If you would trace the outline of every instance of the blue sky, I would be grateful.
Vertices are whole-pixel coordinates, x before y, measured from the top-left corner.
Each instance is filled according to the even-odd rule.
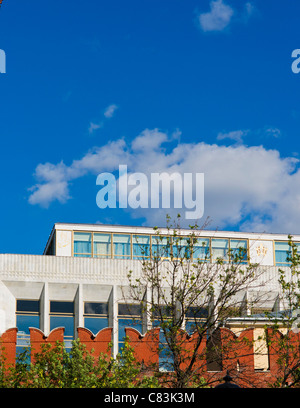
[[[16,3],[4,0],[0,10],[0,48],[6,53],[6,74],[0,74],[1,191],[1,227],[0,252],[41,254],[54,222],[103,223],[134,225],[164,225],[165,212],[151,209],[99,209],[96,204],[97,187],[96,178],[100,172],[115,172],[120,164],[127,164],[130,172],[142,172],[148,175],[154,172],[205,173],[204,214],[199,223],[211,216],[210,228],[264,232],[300,233],[300,173],[299,169],[300,75],[292,72],[292,50],[300,48],[299,2],[278,0],[191,0],[187,2],[180,0],[110,0],[68,1],[47,3],[35,0]]]

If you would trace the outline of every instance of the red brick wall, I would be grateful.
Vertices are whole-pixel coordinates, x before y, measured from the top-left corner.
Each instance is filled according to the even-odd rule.
[[[253,339],[253,329],[246,329],[237,336],[230,330],[226,328],[220,328],[217,333],[221,342],[222,356],[222,371],[211,373],[206,370],[206,355],[207,348],[206,340],[203,338],[199,347],[199,358],[195,363],[195,367],[201,368],[198,373],[207,378],[222,379],[228,370],[236,383],[243,387],[267,387],[270,383],[275,381],[280,372],[278,361],[281,352],[279,345],[284,336],[280,332],[267,329],[268,336],[271,341],[268,348],[270,366],[268,371],[255,371],[254,366]],[[135,352],[135,356],[138,361],[143,362],[146,367],[158,363],[159,328],[152,329],[143,335],[133,328],[126,328],[126,334]],[[102,353],[107,354],[112,337],[112,328],[103,329],[95,336],[88,329],[78,327],[78,336],[81,342],[85,344],[88,351],[94,350],[93,356],[97,357]],[[30,334],[32,358],[34,362],[34,353],[39,352],[43,343],[54,344],[58,341],[63,343],[64,328],[55,328],[47,337],[40,329],[30,328]],[[6,358],[5,363],[7,367],[15,364],[17,334],[18,328],[12,328],[1,334],[1,352]],[[185,369],[189,363],[193,353],[194,348],[198,341],[198,336],[197,332],[190,336],[181,330],[178,334],[178,341],[182,344],[184,356],[181,368]],[[290,359],[290,364],[300,361],[300,335],[291,331],[289,341],[294,347],[293,358]]]
[[[82,343],[86,345],[86,350],[90,352],[94,350],[92,355],[97,359],[101,353],[106,354],[110,356],[111,354],[111,348],[110,344],[112,340],[112,328],[106,328],[99,331],[96,336],[88,329],[81,327],[77,328],[78,333],[78,337]]]
[[[134,348],[135,357],[137,361],[142,362],[147,366],[155,364],[158,364],[158,360],[159,335],[160,329],[156,328],[148,331],[145,335],[142,336],[139,331],[133,328],[125,328],[126,337],[128,335],[130,345]]]
[[[29,328],[30,332],[31,354],[31,361],[34,362],[34,354],[41,352],[42,344],[49,344],[54,345],[57,341],[62,342],[64,341],[64,330],[66,330],[62,327],[61,327],[53,329],[48,336],[45,336],[43,332],[40,330],[36,328]]]
[[[16,328],[10,328],[3,333],[0,338],[1,355],[4,357],[4,362],[6,369],[10,366],[15,366],[16,347],[17,333],[18,329]]]
[[[196,359],[193,364],[196,370],[200,373],[206,369],[206,335],[199,337],[199,334],[196,332],[190,335],[183,330],[179,330],[177,337],[177,341],[179,346],[182,351],[181,356],[181,361],[180,368],[183,370],[187,369],[188,365],[190,364],[193,357],[195,348],[197,347]]]

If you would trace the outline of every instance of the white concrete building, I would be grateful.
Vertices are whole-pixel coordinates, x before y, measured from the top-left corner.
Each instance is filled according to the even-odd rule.
[[[156,247],[154,230],[152,228],[93,224],[67,224],[57,223],[53,227],[45,248],[43,255],[0,254],[0,333],[12,327],[19,327],[18,344],[20,348],[28,343],[29,327],[39,327],[47,336],[53,328],[64,326],[66,342],[76,337],[76,328],[80,326],[87,327],[95,334],[104,327],[113,327],[114,354],[116,354],[124,334],[124,327],[133,325],[143,333],[147,328],[147,321],[142,317],[139,305],[132,306],[130,315],[124,301],[121,288],[128,285],[127,273],[131,270],[134,278],[141,274],[143,253],[148,256]],[[279,307],[276,303],[278,291],[278,267],[287,267],[288,236],[281,234],[266,234],[219,231],[205,231],[200,231],[199,246],[194,252],[194,256],[201,259],[208,253],[210,262],[214,262],[217,257],[226,257],[229,249],[234,251],[241,247],[245,249],[252,263],[259,263],[264,272],[263,276],[273,294],[268,300],[268,309]],[[300,246],[300,236],[294,236],[293,240]],[[188,237],[190,230],[181,230],[181,234]],[[167,229],[160,229],[161,234],[168,234]],[[137,316],[134,322],[132,316]]]

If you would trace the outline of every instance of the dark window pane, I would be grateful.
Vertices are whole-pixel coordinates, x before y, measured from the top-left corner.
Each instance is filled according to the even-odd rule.
[[[207,318],[208,316],[208,309],[204,307],[191,307],[189,308],[188,308],[186,313],[186,317],[203,318]]]
[[[84,308],[84,313],[87,314],[97,314],[95,315],[101,314],[99,315],[103,314],[107,315],[108,313],[108,303],[87,302],[86,302],[85,301]]]
[[[121,315],[140,316],[141,314],[141,305],[129,304],[119,304],[118,307],[118,314]]]
[[[39,301],[31,300],[17,300],[17,312],[24,312],[39,313]]]
[[[55,301],[51,301],[50,304],[50,312],[53,313],[64,313],[73,314],[74,312],[74,304],[73,302]]]

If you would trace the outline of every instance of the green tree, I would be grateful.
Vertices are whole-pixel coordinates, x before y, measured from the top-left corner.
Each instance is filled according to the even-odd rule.
[[[275,314],[276,315],[267,313],[268,323],[266,326],[267,332],[267,339],[270,352],[276,355],[277,370],[276,379],[271,385],[274,387],[300,387],[300,343],[299,330],[300,302],[300,255],[297,250],[297,246],[293,241],[293,237],[289,234],[289,250],[287,253],[287,260],[289,267],[278,269],[280,290],[279,297],[281,311]]]
[[[132,348],[126,340],[122,353],[117,355],[116,360],[104,353],[97,358],[93,354],[93,350],[88,352],[85,345],[78,340],[73,341],[71,351],[67,353],[63,343],[57,341],[54,345],[46,344],[42,345],[40,351],[34,354],[34,361],[30,362],[30,349],[28,349],[17,357],[16,365],[8,371],[4,370],[1,364],[1,386],[7,388],[89,388],[146,387],[159,387],[158,380],[151,376],[143,374],[141,365],[135,360]]]
[[[188,236],[182,233],[180,225],[180,215],[171,225],[171,219],[167,218],[166,232],[162,233],[159,229],[155,228],[156,239],[152,241],[152,253],[150,257],[145,256],[142,262],[142,272],[140,277],[136,278],[130,272],[128,275],[131,299],[142,304],[144,317],[147,321],[147,328],[159,326],[161,331],[160,340],[160,354],[161,360],[165,359],[165,368],[171,373],[164,376],[166,382],[175,387],[186,387],[196,378],[201,378],[207,370],[206,359],[212,364],[219,364],[221,357],[226,351],[220,348],[220,344],[214,341],[213,333],[219,324],[227,318],[241,309],[242,301],[241,294],[254,284],[263,272],[255,265],[244,262],[248,259],[245,249],[241,247],[234,251],[229,251],[224,257],[220,257],[211,262],[209,250],[201,239],[202,231],[197,224],[190,226],[190,232]],[[197,334],[192,348],[187,349],[186,335],[182,331],[188,318],[191,331]],[[210,356],[207,355],[207,347],[203,350],[202,346],[208,340],[210,346]],[[199,386],[204,384],[200,381]]]

